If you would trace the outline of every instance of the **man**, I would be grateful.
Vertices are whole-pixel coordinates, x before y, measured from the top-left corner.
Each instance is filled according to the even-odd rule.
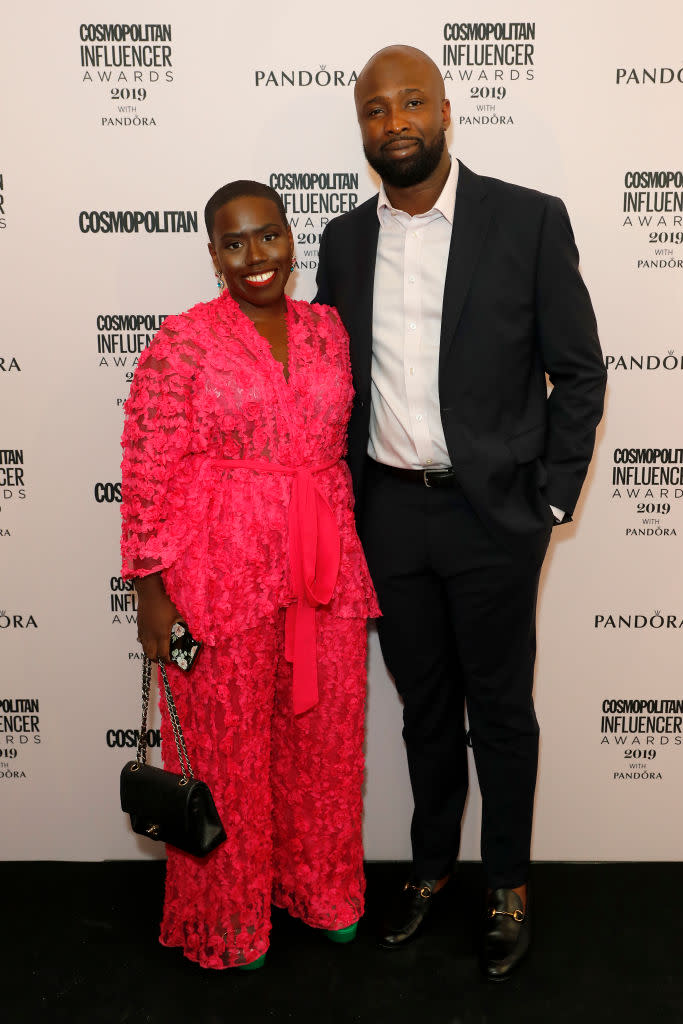
[[[336,306],[349,332],[356,397],[349,429],[349,455],[362,538],[383,614],[378,624],[382,653],[404,703],[404,733],[415,805],[411,831],[414,870],[386,924],[380,945],[397,950],[418,933],[433,899],[448,880],[458,851],[467,784],[466,742],[471,741],[483,803],[481,850],[488,888],[485,945],[485,971],[492,980],[507,978],[529,948],[527,885],[539,732],[532,700],[537,582],[553,524],[571,518],[590,460],[603,403],[605,375],[591,302],[578,270],[578,256],[566,210],[559,199],[475,174],[450,156],[444,143],[451,112],[439,69],[421,50],[393,45],[374,55],[357,78],[355,100],[366,158],[382,179],[380,195],[328,224],[321,242],[317,300]],[[546,371],[554,388],[547,396]],[[470,736],[463,725],[466,704]]]

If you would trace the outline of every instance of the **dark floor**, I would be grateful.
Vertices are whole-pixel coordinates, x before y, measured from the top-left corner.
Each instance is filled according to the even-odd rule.
[[[2,936],[0,1020],[11,1024],[37,1021],[100,1024],[210,1024],[283,1021],[341,1024],[503,1024],[592,1024],[596,1022],[683,1024],[683,864],[534,865],[532,877],[534,944],[527,964],[506,984],[490,985],[481,980],[477,965],[475,936],[479,920],[481,877],[478,865],[465,864],[433,910],[426,933],[401,952],[386,953],[375,947],[374,928],[385,894],[405,876],[405,864],[368,864],[368,910],[355,944],[338,946],[276,910],[267,966],[252,973],[206,971],[185,960],[179,951],[165,949],[156,942],[164,866],[156,862],[116,862],[102,864],[0,863]]]

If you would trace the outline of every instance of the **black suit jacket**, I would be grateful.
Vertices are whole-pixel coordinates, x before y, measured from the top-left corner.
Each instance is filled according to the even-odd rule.
[[[460,483],[480,517],[507,543],[532,541],[552,523],[549,503],[571,513],[575,507],[594,447],[595,431],[602,413],[606,377],[592,305],[578,268],[578,254],[567,212],[560,199],[491,178],[476,175],[461,163],[443,301],[439,367],[439,395],[442,425],[450,457]],[[321,240],[316,301],[336,307],[348,331],[356,396],[349,428],[349,460],[359,514],[362,504],[370,412],[373,284],[379,226],[376,197],[327,224]],[[548,397],[545,373],[554,387]]]

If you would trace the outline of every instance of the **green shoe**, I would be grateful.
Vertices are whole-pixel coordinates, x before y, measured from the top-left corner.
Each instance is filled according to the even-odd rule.
[[[355,939],[357,932],[358,923],[356,922],[344,928],[333,930],[330,929],[326,930],[326,934],[330,941],[340,944],[349,943]]]
[[[258,969],[264,966],[265,964],[267,953],[263,953],[259,958],[254,961],[244,964],[238,966],[236,970],[245,971],[250,971]]]

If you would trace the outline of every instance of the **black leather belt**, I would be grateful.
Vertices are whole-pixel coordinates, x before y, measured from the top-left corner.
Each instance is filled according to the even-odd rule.
[[[375,460],[370,460],[379,470],[408,482],[413,482],[431,488],[443,488],[457,486],[457,478],[455,472],[452,468],[444,469],[404,469],[380,463]]]

